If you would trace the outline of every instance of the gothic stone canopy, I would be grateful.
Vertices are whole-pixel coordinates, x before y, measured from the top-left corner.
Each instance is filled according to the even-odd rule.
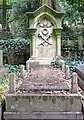
[[[52,9],[52,8],[45,4],[46,5],[44,5],[33,12],[28,12],[26,13],[28,17],[29,21],[29,28],[38,28],[35,26],[39,20],[40,19],[44,17],[44,16],[50,19],[51,22],[52,20],[54,24],[54,28],[62,29],[61,28],[61,21],[64,14],[63,12],[58,12]]]

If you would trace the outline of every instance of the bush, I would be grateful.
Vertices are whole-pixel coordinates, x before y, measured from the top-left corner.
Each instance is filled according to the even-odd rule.
[[[29,40],[26,40],[22,38],[15,38],[17,39],[4,40],[0,40],[0,49],[4,51],[3,52],[7,54],[7,55],[14,54],[19,55],[23,55],[28,51],[29,47]]]

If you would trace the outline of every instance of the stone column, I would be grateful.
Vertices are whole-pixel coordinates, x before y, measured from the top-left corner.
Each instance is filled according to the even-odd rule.
[[[77,73],[73,72],[72,74],[72,78],[71,89],[72,94],[73,93],[77,93],[78,84],[78,80]]]
[[[15,74],[13,73],[12,72],[9,76],[9,92],[10,94],[14,94],[16,92],[16,88],[15,81],[16,83],[15,78]]]
[[[61,34],[59,34],[61,33],[57,34],[57,56],[61,56]]]
[[[24,65],[20,65],[20,76],[23,80],[24,78],[24,72],[25,66]]]
[[[0,67],[4,66],[3,65],[3,52],[4,51],[0,50]]]
[[[32,34],[30,34],[30,58],[33,54],[33,43]]]
[[[34,56],[35,44],[35,35],[36,29],[30,29],[29,33],[30,31],[30,57]]]
[[[26,69],[28,73],[29,71],[29,60],[27,60],[26,63]]]
[[[66,64],[65,71],[65,78],[69,78],[70,72],[69,66],[67,65]]]

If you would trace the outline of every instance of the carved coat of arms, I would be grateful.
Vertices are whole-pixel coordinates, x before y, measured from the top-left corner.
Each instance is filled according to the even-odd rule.
[[[50,39],[52,36],[52,34],[53,24],[46,20],[43,21],[39,22],[37,25],[39,29],[38,34],[38,39],[40,40],[40,44],[37,45],[39,46],[48,46],[53,44],[51,43]]]

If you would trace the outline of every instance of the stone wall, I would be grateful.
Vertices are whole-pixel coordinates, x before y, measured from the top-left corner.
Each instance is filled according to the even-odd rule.
[[[59,94],[57,95],[53,94],[49,95],[45,94],[41,95],[43,94],[25,94],[21,95],[23,94],[13,95],[11,94],[6,96],[6,111],[4,115],[4,116],[6,120],[22,120],[37,119],[35,120],[40,119],[64,119],[69,120],[67,119],[72,119],[76,120],[77,118],[78,120],[80,119],[78,118],[83,119],[83,115],[81,109],[82,106],[81,102],[81,98],[80,96],[76,94],[66,95]]]

